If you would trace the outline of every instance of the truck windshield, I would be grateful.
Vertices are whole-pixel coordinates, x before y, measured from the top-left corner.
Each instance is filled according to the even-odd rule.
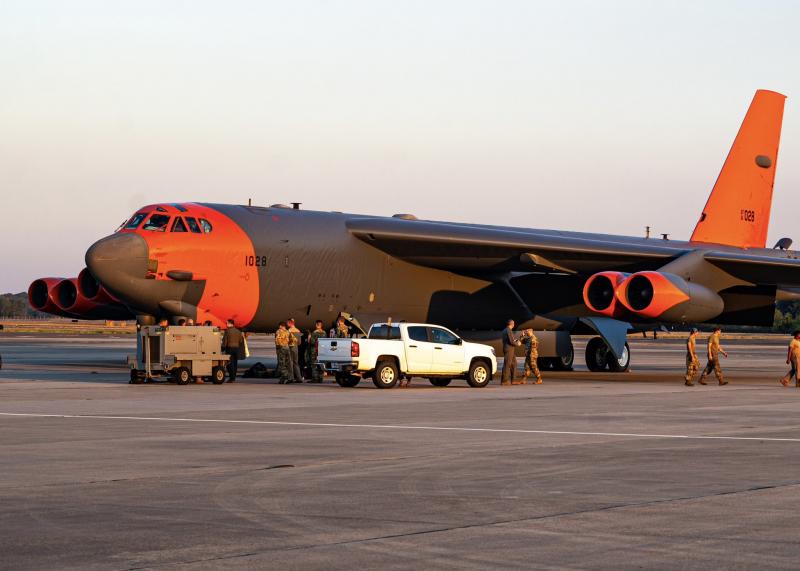
[[[379,325],[371,328],[369,334],[369,339],[380,339],[399,340],[401,339],[399,326],[393,325]]]

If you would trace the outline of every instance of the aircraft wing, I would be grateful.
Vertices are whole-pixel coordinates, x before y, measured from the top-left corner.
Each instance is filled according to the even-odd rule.
[[[746,250],[713,250],[714,246],[692,244],[687,242],[635,239],[595,234],[529,230],[414,220],[378,218],[352,218],[345,223],[351,234],[376,248],[402,260],[419,265],[456,272],[475,274],[515,271],[545,271],[567,273],[583,273],[611,270],[625,271],[656,270],[670,261],[696,249],[703,249],[705,259],[736,278],[755,284],[800,286],[800,260],[788,252],[751,253]]]
[[[543,270],[569,273],[643,267],[657,268],[685,252],[685,248],[667,241],[651,240],[645,244],[641,239],[632,243],[600,235],[528,230],[413,220],[378,218],[355,218],[347,221],[347,228],[353,235],[376,248],[400,259],[419,265],[458,272],[527,271]]]

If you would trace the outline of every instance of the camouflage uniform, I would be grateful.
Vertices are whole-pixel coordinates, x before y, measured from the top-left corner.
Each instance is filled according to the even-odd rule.
[[[309,348],[311,354],[309,361],[312,371],[312,382],[322,382],[324,376],[322,368],[318,365],[316,363],[318,357],[317,344],[318,340],[327,336],[326,332],[320,328],[311,332]]]
[[[294,379],[290,364],[290,354],[289,345],[291,336],[287,330],[283,329],[278,329],[275,334],[275,340],[278,364],[277,371],[281,384],[292,383]]]
[[[720,332],[715,332],[708,338],[708,362],[701,376],[699,381],[701,384],[705,384],[705,378],[713,371],[720,385],[728,383],[723,378],[719,357],[719,353],[721,352],[720,337]]]
[[[685,381],[687,385],[692,386],[693,384],[693,380],[700,368],[700,363],[699,359],[696,355],[695,349],[696,341],[696,336],[690,335],[686,343],[687,348],[686,363],[686,370]]]
[[[289,344],[290,366],[293,378],[295,383],[303,383],[303,376],[299,364],[299,346],[301,341],[302,333],[296,327],[292,326],[288,328],[289,338]]]
[[[796,387],[800,387],[800,341],[793,338],[789,345],[789,349],[790,355],[789,359],[791,367],[790,371],[779,381],[785,386],[788,386],[789,381],[793,379],[795,380]]]
[[[538,367],[538,339],[531,331],[529,334],[523,337],[521,340],[525,348],[525,361],[523,378],[526,379],[532,375],[536,378],[536,384],[542,384],[542,377]]]
[[[335,331],[335,338],[349,338],[350,336],[348,326],[344,323],[337,323]]]

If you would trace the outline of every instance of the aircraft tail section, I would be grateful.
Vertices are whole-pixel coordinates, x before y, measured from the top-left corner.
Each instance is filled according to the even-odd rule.
[[[757,90],[691,238],[692,242],[721,244],[744,248],[757,247],[763,249],[766,245],[784,106],[785,96],[776,92],[765,90]]]

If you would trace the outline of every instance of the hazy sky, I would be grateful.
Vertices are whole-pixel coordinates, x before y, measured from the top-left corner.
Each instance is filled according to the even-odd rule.
[[[468,1],[257,2],[231,1],[0,1],[0,292],[23,291],[36,276],[78,274],[88,245],[112,231],[140,205],[158,201],[303,202],[305,208],[379,214],[410,212],[424,218],[641,235],[646,224],[681,239],[689,236],[756,88],[768,88],[788,94],[769,241],[796,233],[800,176],[800,1],[598,2]]]

